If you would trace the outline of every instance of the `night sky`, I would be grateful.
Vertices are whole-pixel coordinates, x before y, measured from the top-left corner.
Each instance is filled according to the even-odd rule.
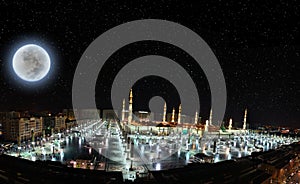
[[[247,106],[249,114],[248,122],[255,124],[264,124],[285,125],[300,127],[299,93],[300,89],[299,79],[300,43],[299,31],[300,25],[300,2],[296,0],[276,1],[244,1],[240,3],[234,0],[220,1],[201,1],[194,3],[183,0],[161,1],[128,1],[120,2],[112,0],[94,1],[82,1],[78,3],[67,2],[55,3],[48,1],[39,1],[21,2],[6,0],[0,2],[1,9],[0,16],[0,111],[21,110],[29,110],[33,111],[48,110],[58,111],[65,108],[72,108],[72,100],[71,96],[73,75],[80,57],[91,42],[107,30],[125,22],[141,19],[163,19],[179,23],[191,29],[201,36],[211,48],[218,59],[225,77],[227,88],[227,107],[224,119],[227,123],[231,116],[235,121],[242,122],[243,112]],[[195,61],[184,51],[172,45],[155,41],[143,41],[128,45],[120,49],[109,58],[98,77],[96,88],[96,102],[98,108],[110,108],[110,91],[113,79],[121,68],[133,59],[150,54],[165,56],[175,61],[185,68],[195,82],[200,95],[201,107],[200,115],[205,119],[209,116],[210,102],[210,92],[207,80],[200,67],[195,65]],[[43,47],[49,52],[53,65],[50,72],[44,80],[33,84],[22,82],[14,73],[11,68],[11,62],[14,52],[25,43],[34,43]],[[147,110],[149,98],[158,95],[164,97],[168,103],[168,107],[178,106],[180,100],[174,86],[164,79],[152,76],[143,78],[135,83],[133,88],[135,97],[134,110]]]

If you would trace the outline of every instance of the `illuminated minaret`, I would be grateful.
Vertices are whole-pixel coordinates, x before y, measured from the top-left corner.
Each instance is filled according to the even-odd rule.
[[[246,130],[246,125],[247,113],[247,109],[245,109],[244,120],[243,126],[243,130]]]
[[[205,130],[203,131],[207,132],[208,130],[209,121],[207,120],[206,119]]]
[[[175,122],[174,118],[175,120],[175,108],[173,108],[172,113],[172,117],[171,122]]]
[[[163,118],[163,122],[166,122],[166,111],[167,107],[165,102],[164,107]]]
[[[178,121],[177,121],[179,125],[181,122],[181,108],[182,108],[180,103],[179,108],[178,117]]]
[[[129,112],[128,119],[128,123],[131,123],[132,119],[132,108],[133,98],[132,89],[130,89],[130,93],[129,104]]]
[[[196,111],[195,115],[194,124],[197,124],[198,122],[198,112]]]
[[[228,127],[229,131],[231,131],[232,125],[232,117],[229,121],[229,126]]]
[[[125,119],[125,99],[123,99],[122,110],[122,117],[121,121],[124,121]]]
[[[209,124],[211,127],[212,123],[212,108],[210,111]]]

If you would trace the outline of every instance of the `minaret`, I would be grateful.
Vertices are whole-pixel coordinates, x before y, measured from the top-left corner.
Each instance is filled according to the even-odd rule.
[[[247,113],[247,109],[245,109],[244,120],[243,126],[243,130],[246,130],[246,125]]]
[[[133,98],[132,89],[130,89],[130,93],[129,104],[129,112],[128,119],[128,123],[131,123],[132,119],[132,108]]]
[[[231,131],[232,125],[232,117],[229,122],[229,126],[228,127],[229,131]]]
[[[211,127],[212,123],[212,108],[210,111],[209,124]]]
[[[164,107],[163,118],[163,122],[166,122],[166,111],[167,107],[165,102]]]
[[[205,130],[203,131],[207,132],[208,130],[209,121],[207,120],[206,119]]]
[[[179,108],[178,117],[178,121],[177,121],[179,125],[181,122],[181,108],[182,108],[180,103]]]
[[[175,122],[174,118],[175,120],[175,108],[173,108],[172,113],[172,117],[171,122]]]
[[[122,110],[122,117],[121,121],[124,121],[125,119],[125,99],[123,99]]]
[[[196,111],[195,115],[194,124],[197,125],[198,121],[198,112]]]

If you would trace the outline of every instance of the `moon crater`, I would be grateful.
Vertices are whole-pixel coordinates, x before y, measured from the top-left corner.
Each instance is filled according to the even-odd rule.
[[[18,49],[13,58],[13,68],[18,77],[26,81],[33,82],[38,81],[42,79],[46,76],[50,69],[50,58],[47,52],[41,47],[37,45],[33,44],[28,44]]]

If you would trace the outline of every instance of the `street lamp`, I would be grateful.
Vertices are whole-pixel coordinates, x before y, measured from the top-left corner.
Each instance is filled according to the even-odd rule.
[[[33,147],[32,151],[35,151],[34,147],[35,143],[36,142],[32,142],[32,149]]]
[[[19,152],[18,157],[21,157],[21,153],[20,155],[21,151],[21,147],[19,145],[18,150],[18,154]]]
[[[54,156],[55,151],[55,147],[53,143],[51,144],[52,148],[52,153]]]

